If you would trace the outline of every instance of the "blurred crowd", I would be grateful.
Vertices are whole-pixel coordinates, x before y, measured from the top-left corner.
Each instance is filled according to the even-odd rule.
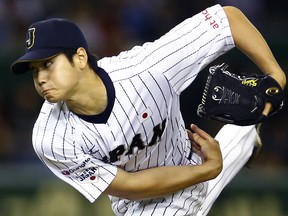
[[[0,0],[0,134],[0,163],[8,162],[19,163],[35,161],[39,162],[32,148],[31,137],[33,124],[38,114],[43,101],[34,90],[31,74],[16,76],[9,71],[10,64],[24,52],[26,30],[30,24],[36,21],[50,17],[60,17],[70,19],[77,23],[86,36],[91,52],[96,53],[99,57],[115,55],[122,51],[158,38],[178,23],[207,7],[217,3],[224,5],[234,5],[242,9],[245,13],[264,35],[284,70],[288,72],[288,64],[286,63],[288,42],[285,37],[287,29],[288,17],[285,13],[285,7],[279,2],[277,6],[272,0],[218,0],[179,0],[70,0]],[[288,160],[286,156],[288,136],[287,129],[288,110],[287,105],[280,114],[270,119],[263,127],[262,137],[264,145],[260,160],[268,166],[288,166]],[[249,70],[254,67],[246,59],[242,60],[238,53],[229,58],[229,64],[241,71]],[[193,106],[191,110],[183,109],[187,121],[202,121],[193,115]],[[203,121],[203,128],[213,127],[214,122],[208,121]],[[188,100],[186,103],[194,104]]]

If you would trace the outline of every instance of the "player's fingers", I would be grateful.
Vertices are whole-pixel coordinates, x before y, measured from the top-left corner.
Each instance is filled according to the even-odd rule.
[[[192,140],[200,146],[201,151],[205,156],[205,157],[211,154],[211,153],[214,154],[213,152],[215,152],[216,157],[219,151],[220,153],[220,147],[218,141],[216,140],[210,135],[201,129],[197,126],[193,124],[191,126],[191,130],[195,131],[194,132],[194,134],[192,131],[193,137],[191,140]],[[214,157],[213,154],[212,157]]]
[[[272,110],[272,104],[268,102],[268,103],[265,104],[265,109],[264,107],[263,115],[268,116],[270,111]]]
[[[187,131],[190,141],[192,149],[193,152],[199,156],[202,160],[203,162],[204,160],[204,156],[201,150],[201,146],[197,143],[194,141],[193,134],[190,130],[187,130]]]
[[[189,139],[192,140],[193,139],[193,135],[192,131],[191,131],[187,129],[187,131],[186,129]]]
[[[190,124],[192,125],[190,126],[192,131],[194,132],[193,137],[195,139],[199,139],[198,136],[206,140],[210,140],[211,141],[215,139],[209,134],[203,130],[198,127],[198,126],[194,124]]]
[[[201,151],[201,146],[194,140],[194,136],[196,136],[189,130],[187,130],[188,136],[190,140],[191,145],[194,152],[197,151],[201,152],[199,151]]]
[[[218,164],[222,164],[222,157],[220,147],[218,141],[216,140],[207,133],[199,128],[199,127],[195,125],[191,125],[191,130],[193,131],[188,131],[188,135],[190,140],[191,140],[191,145],[193,150],[197,155],[201,157],[202,161],[203,162],[210,160],[208,161],[213,161]]]
[[[202,138],[195,132],[193,132],[189,130],[187,130],[189,139],[190,139],[191,143],[191,144],[196,143],[198,143],[200,138]]]

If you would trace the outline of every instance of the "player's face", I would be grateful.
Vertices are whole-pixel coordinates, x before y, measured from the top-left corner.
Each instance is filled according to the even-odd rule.
[[[48,59],[43,60],[30,63],[30,66],[33,72],[33,78],[35,87],[38,93],[48,101],[54,103],[67,100],[73,97],[73,93],[77,87],[78,79],[78,72],[74,64],[71,63],[64,54],[60,54],[55,57]]]

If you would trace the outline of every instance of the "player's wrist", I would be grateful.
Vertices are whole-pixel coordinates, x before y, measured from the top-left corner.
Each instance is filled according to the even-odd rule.
[[[270,76],[275,79],[282,88],[283,89],[284,89],[287,83],[286,77],[284,73],[280,73],[282,74],[272,75]]]
[[[207,180],[213,179],[217,177],[221,172],[223,168],[223,166],[222,159],[211,159],[206,161],[204,161],[206,162],[202,164],[203,168],[204,166],[207,173],[207,178],[208,178]]]

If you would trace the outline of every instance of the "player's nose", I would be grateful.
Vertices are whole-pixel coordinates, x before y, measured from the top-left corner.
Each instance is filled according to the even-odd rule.
[[[45,84],[47,82],[49,75],[48,77],[48,72],[45,70],[41,70],[37,71],[34,75],[34,79],[36,79],[37,83],[40,85]]]

